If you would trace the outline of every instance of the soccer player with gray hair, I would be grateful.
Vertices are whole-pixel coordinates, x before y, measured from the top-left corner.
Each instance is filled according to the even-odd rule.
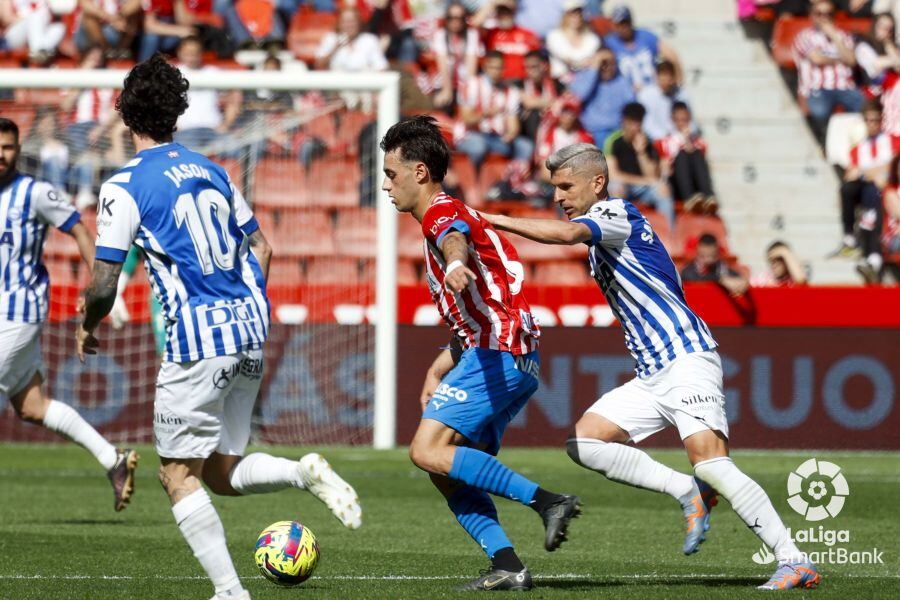
[[[704,321],[689,308],[674,264],[649,223],[632,203],[608,196],[609,171],[603,153],[595,145],[580,143],[560,149],[545,161],[555,188],[555,200],[569,217],[569,222],[490,215],[483,216],[497,228],[546,244],[588,244],[591,273],[624,330],[627,346],[636,361],[636,378],[599,398],[578,421],[567,443],[567,452],[574,461],[615,481],[667,494],[680,502],[688,529],[682,552],[695,553],[709,528],[709,513],[721,494],[752,531],[773,550],[779,564],[774,576],[760,588],[775,590],[815,586],[821,580],[815,566],[797,548],[764,490],[736,466],[729,456],[728,434],[721,362],[715,341]],[[639,442],[669,426],[676,426],[693,468],[693,477],[665,466],[628,442]]]

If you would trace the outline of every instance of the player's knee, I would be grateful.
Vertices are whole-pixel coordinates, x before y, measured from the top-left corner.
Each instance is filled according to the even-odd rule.
[[[11,402],[15,412],[19,419],[26,422],[34,424],[42,424],[46,411],[46,407],[40,402],[24,400],[22,401],[15,401]]]
[[[227,475],[225,476],[219,473],[210,473],[204,470],[203,475],[203,481],[206,485],[214,494],[222,496],[238,496],[242,495],[234,489]]]

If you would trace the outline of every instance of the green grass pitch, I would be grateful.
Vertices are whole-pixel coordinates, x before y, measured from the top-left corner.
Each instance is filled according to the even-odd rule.
[[[424,598],[457,597],[452,588],[487,565],[482,553],[457,525],[426,477],[412,466],[403,450],[380,452],[362,448],[327,448],[320,450],[359,492],[364,508],[364,526],[355,532],[345,530],[310,494],[293,490],[244,498],[213,498],[225,525],[235,565],[254,599],[331,598]],[[0,445],[0,599],[209,599],[213,591],[174,524],[167,501],[155,478],[157,459],[151,448],[143,447],[136,494],[128,510],[115,514],[105,476],[84,450],[64,445]],[[551,490],[580,494],[585,512],[570,528],[570,541],[552,555],[542,550],[542,527],[538,516],[523,506],[498,499],[501,521],[536,578],[532,598],[739,598],[760,596],[754,587],[765,580],[774,567],[755,564],[750,557],[761,546],[724,501],[713,512],[711,531],[699,554],[689,557],[681,555],[682,525],[679,507],[668,497],[615,484],[572,464],[561,449],[503,450],[502,460]],[[851,490],[843,511],[824,527],[850,530],[849,550],[882,550],[883,565],[822,564],[823,582],[815,592],[790,592],[804,597],[877,598],[900,597],[900,454],[836,452],[735,452],[735,461],[767,490],[789,528],[809,527],[786,503],[787,474],[810,456],[828,460],[842,466]],[[272,521],[296,519],[313,529],[323,550],[316,576],[298,588],[280,589],[258,576],[251,552],[258,532]],[[681,451],[651,451],[656,458],[683,470],[688,464]],[[299,458],[307,449],[277,447],[269,452]],[[800,545],[805,550],[826,550],[824,543]]]

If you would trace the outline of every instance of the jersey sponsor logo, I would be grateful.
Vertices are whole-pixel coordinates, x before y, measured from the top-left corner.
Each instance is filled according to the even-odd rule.
[[[184,423],[181,418],[170,414],[166,414],[158,411],[154,413],[154,423],[162,425],[180,425]]]
[[[438,218],[435,222],[430,229],[431,234],[435,235],[442,224],[454,221],[458,216],[458,212],[455,212],[451,217],[443,216]]]
[[[14,242],[13,232],[8,230],[0,234],[0,245],[7,245],[12,246]]]
[[[514,357],[515,368],[521,372],[530,375],[535,378],[539,378],[540,370],[539,364],[535,360],[519,355]]]
[[[103,198],[101,201],[101,211],[100,209],[101,216],[106,216],[113,217],[112,207],[115,201],[115,198]]]
[[[212,378],[212,383],[215,388],[220,389],[225,389],[230,386],[235,377],[241,372],[241,363],[235,363],[234,365],[221,369],[215,373]]]
[[[697,394],[682,398],[681,401],[682,405],[688,406],[692,405],[701,404],[718,403],[721,397],[717,395],[701,395]]]
[[[163,174],[173,182],[177,188],[181,188],[181,182],[187,179],[196,178],[202,178],[208,180],[212,179],[211,175],[208,169],[192,163],[188,164],[181,163],[163,171]]]
[[[249,302],[244,302],[239,300],[233,303],[205,307],[205,322],[206,326],[212,328],[221,327],[229,324],[241,322],[251,322],[257,320],[257,316]],[[198,307],[198,313],[204,308],[204,307]]]
[[[263,372],[263,359],[259,358],[244,358],[240,364],[240,374],[248,379],[255,380],[261,379]]]
[[[172,150],[167,153],[167,156],[170,158],[175,158],[179,157],[179,155],[178,151]]]
[[[601,217],[606,219],[611,220],[619,216],[619,213],[612,212],[608,207],[604,207],[601,211],[600,207],[598,207],[590,212],[597,213],[597,217]]]

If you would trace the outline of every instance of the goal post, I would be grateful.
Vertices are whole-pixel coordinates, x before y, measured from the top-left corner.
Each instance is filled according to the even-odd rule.
[[[192,90],[241,91],[269,90],[275,92],[307,93],[314,92],[336,95],[350,92],[371,96],[374,100],[375,125],[371,151],[372,160],[360,169],[370,170],[373,199],[367,200],[376,216],[377,246],[375,251],[374,296],[376,311],[366,310],[368,323],[375,329],[371,346],[364,350],[374,361],[374,377],[369,427],[372,431],[364,437],[377,449],[393,448],[396,441],[397,343],[397,215],[385,192],[380,189],[383,153],[377,145],[388,128],[399,120],[399,74],[394,72],[340,73],[336,72],[287,70],[281,71],[199,70],[186,73]],[[28,90],[58,90],[120,89],[127,74],[126,70],[38,69],[2,69],[0,80],[0,94],[9,99]],[[355,443],[347,440],[337,436],[332,440],[337,443]],[[317,438],[311,443],[327,442],[332,438]],[[348,144],[356,140],[337,140]]]

